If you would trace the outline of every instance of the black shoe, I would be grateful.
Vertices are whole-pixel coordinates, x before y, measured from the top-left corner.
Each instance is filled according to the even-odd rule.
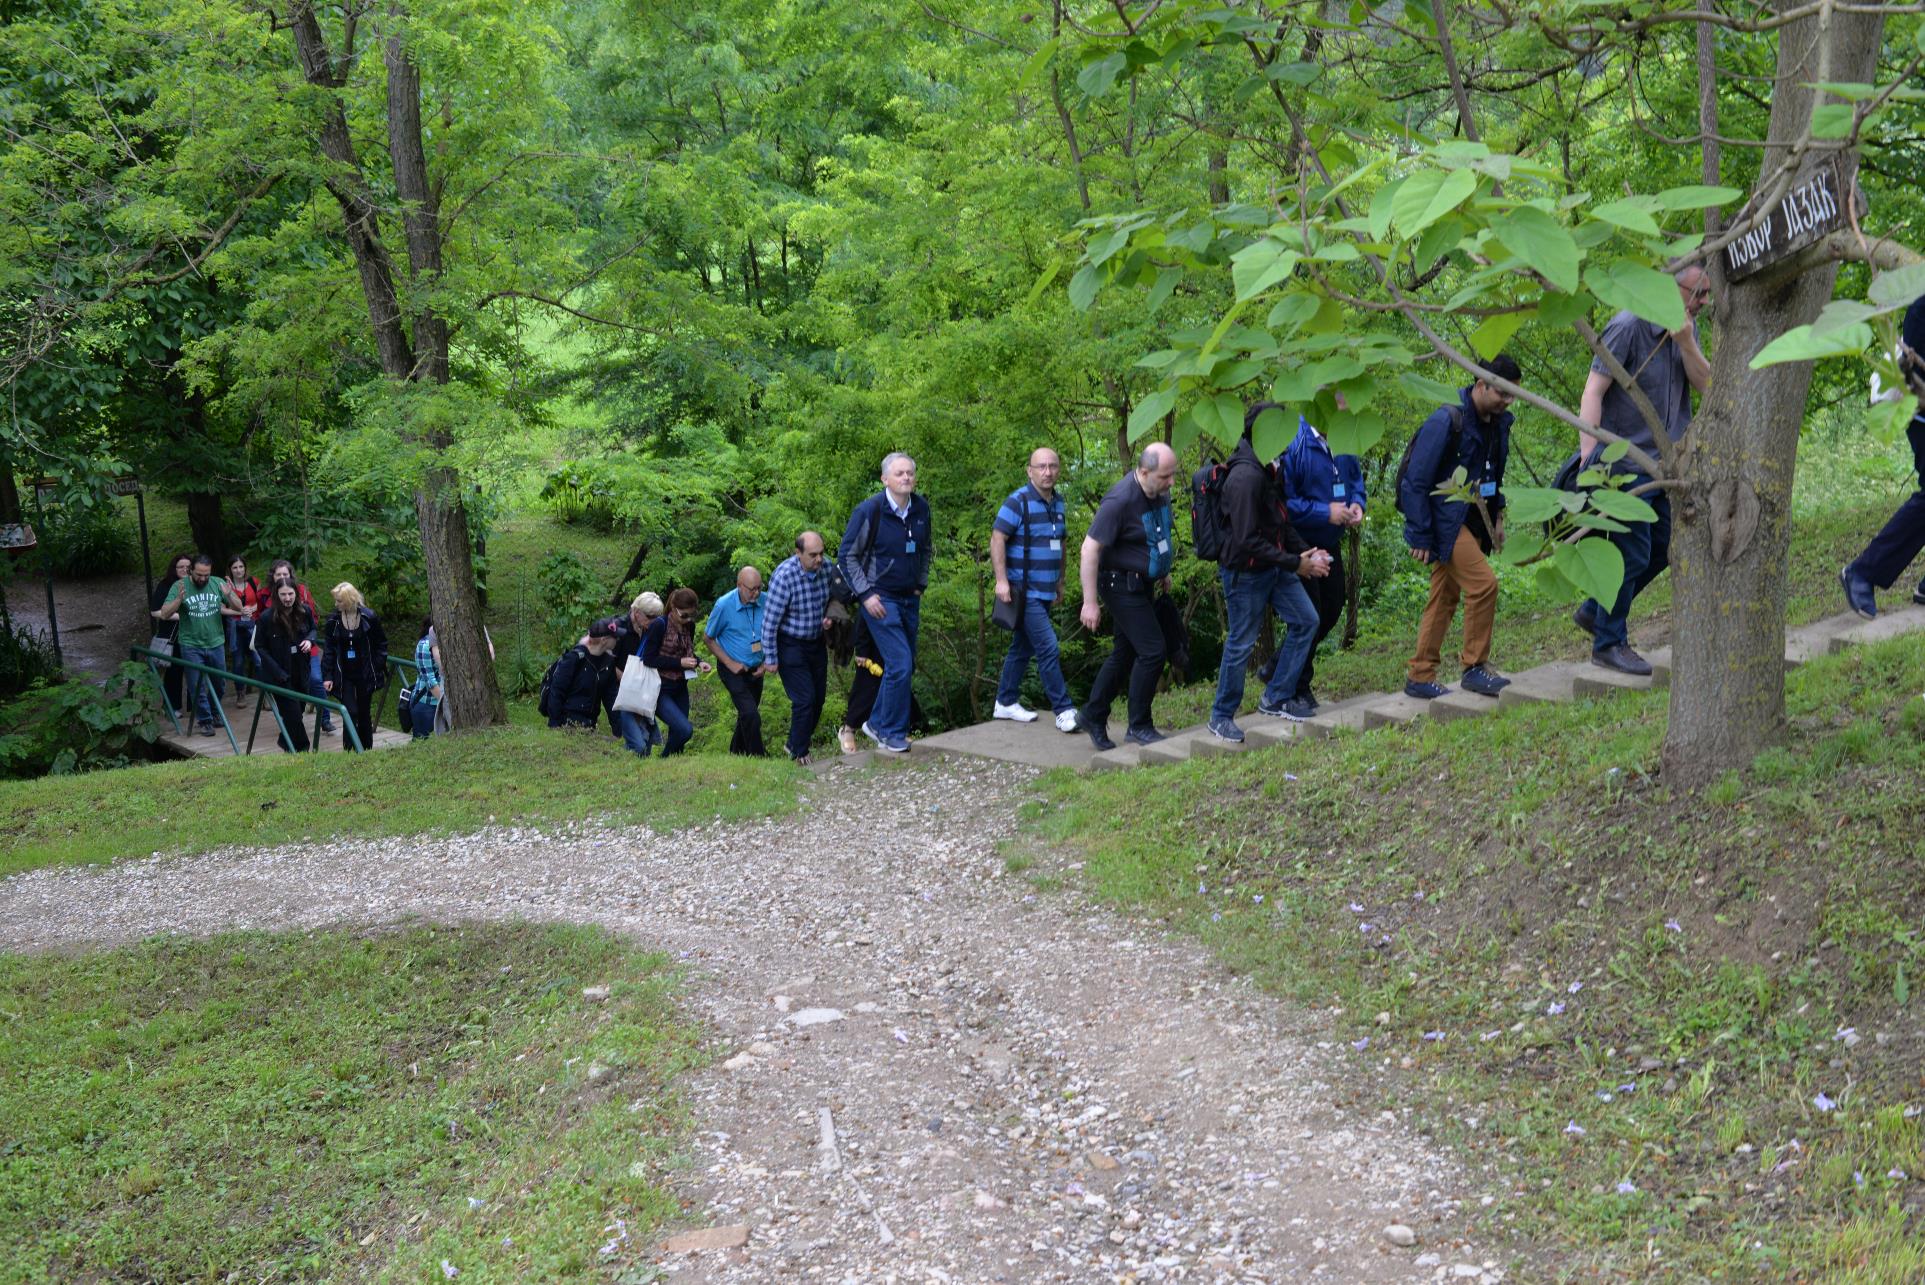
[[[1503,688],[1510,685],[1511,680],[1502,676],[1485,665],[1478,665],[1465,670],[1461,679],[1461,684],[1465,690],[1484,696],[1497,697]]]
[[[1599,667],[1634,676],[1650,676],[1653,671],[1649,662],[1627,644],[1618,644],[1611,647],[1594,651],[1591,659],[1593,664]]]
[[[1593,602],[1587,600],[1576,609],[1571,618],[1574,624],[1578,628],[1588,637],[1594,636],[1596,631],[1596,608]]]
[[[1145,746],[1159,742],[1165,739],[1165,735],[1153,726],[1131,727],[1126,732],[1126,740],[1132,743]]]
[[[1311,691],[1306,689],[1298,692],[1295,698],[1295,702],[1307,706],[1310,711],[1314,712],[1320,708],[1320,703]]]
[[[1096,750],[1100,752],[1116,749],[1115,743],[1107,736],[1107,723],[1094,721],[1084,714],[1081,718],[1083,728]]]
[[[1914,604],[1925,605],[1925,579],[1921,581],[1914,591],[1912,597]]]
[[[1260,715],[1271,717],[1285,717],[1285,709],[1289,702],[1279,705],[1272,705],[1265,701],[1260,701],[1256,712]]]
[[[1404,694],[1417,699],[1431,700],[1448,694],[1450,689],[1434,682],[1417,682],[1413,680],[1405,683]]]
[[[1877,614],[1874,586],[1863,577],[1853,573],[1849,565],[1840,569],[1839,578],[1849,608],[1858,615],[1868,620],[1875,619]]]
[[[1315,706],[1303,698],[1299,697],[1285,702],[1281,709],[1281,716],[1287,720],[1295,722],[1306,721],[1315,714]]]

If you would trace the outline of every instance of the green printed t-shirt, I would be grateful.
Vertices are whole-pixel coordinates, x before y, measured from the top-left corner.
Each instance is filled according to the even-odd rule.
[[[184,602],[180,614],[181,623],[176,640],[179,646],[218,650],[225,647],[225,625],[220,610],[223,601],[221,580],[211,576],[204,587],[196,587],[191,577],[180,580],[170,599]]]

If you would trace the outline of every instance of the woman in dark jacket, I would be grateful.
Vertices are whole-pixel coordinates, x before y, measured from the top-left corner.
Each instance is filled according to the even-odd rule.
[[[694,650],[694,622],[700,600],[692,589],[682,587],[669,594],[667,614],[652,622],[644,636],[641,652],[643,665],[656,669],[663,679],[656,711],[657,721],[668,730],[663,757],[680,753],[692,735],[687,677],[692,673],[710,673],[712,666],[697,659]]]
[[[616,719],[612,706],[619,686],[619,676],[614,657],[616,638],[613,626],[604,620],[591,625],[585,640],[568,649],[558,660],[550,680],[548,695],[548,725],[552,728],[567,726],[593,730],[602,708],[608,709],[612,724]]]
[[[323,626],[323,688],[345,707],[363,749],[372,748],[371,702],[374,693],[386,685],[388,644],[383,626],[373,612],[367,609],[361,594],[351,583],[342,582],[331,590],[335,608]],[[343,728],[343,749],[352,749],[354,745]]]
[[[304,694],[308,693],[308,658],[314,649],[315,622],[312,611],[302,602],[294,585],[285,581],[275,587],[273,604],[255,621],[254,649],[262,677],[275,685]],[[286,734],[280,739],[283,750],[302,753],[311,747],[303,721],[305,703],[291,697],[274,697]]]
[[[171,562],[169,574],[157,584],[150,598],[150,615],[155,618],[151,635],[174,642],[179,626],[179,616],[161,620],[158,613],[171,596],[174,586],[189,575],[193,560],[191,554],[180,554]],[[163,689],[170,708],[178,713],[183,709],[185,669],[175,665],[169,665],[162,670]]]

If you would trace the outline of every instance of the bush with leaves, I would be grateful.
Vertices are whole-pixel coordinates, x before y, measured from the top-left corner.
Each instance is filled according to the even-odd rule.
[[[102,685],[80,680],[61,683],[36,682],[24,694],[0,707],[0,778],[22,778],[65,774],[127,766],[134,756],[145,757],[161,731],[158,694],[146,666],[126,662]]]
[[[112,501],[72,501],[47,508],[39,532],[56,574],[62,577],[86,577],[106,574],[121,570],[128,564],[132,541],[129,529]]]
[[[545,610],[543,622],[550,640],[557,649],[580,637],[593,620],[608,615],[607,588],[581,557],[571,550],[560,550],[544,558],[538,570],[539,594]]]
[[[37,681],[54,681],[60,676],[60,669],[47,636],[43,631],[37,631],[8,617],[0,617],[0,699],[15,696]],[[0,590],[0,603],[4,603],[4,590]]]

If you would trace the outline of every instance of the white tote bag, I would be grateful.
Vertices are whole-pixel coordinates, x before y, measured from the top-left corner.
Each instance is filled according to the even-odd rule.
[[[653,718],[658,702],[661,684],[660,674],[654,669],[643,665],[637,654],[627,659],[614,705],[615,711],[632,713],[647,718]]]

